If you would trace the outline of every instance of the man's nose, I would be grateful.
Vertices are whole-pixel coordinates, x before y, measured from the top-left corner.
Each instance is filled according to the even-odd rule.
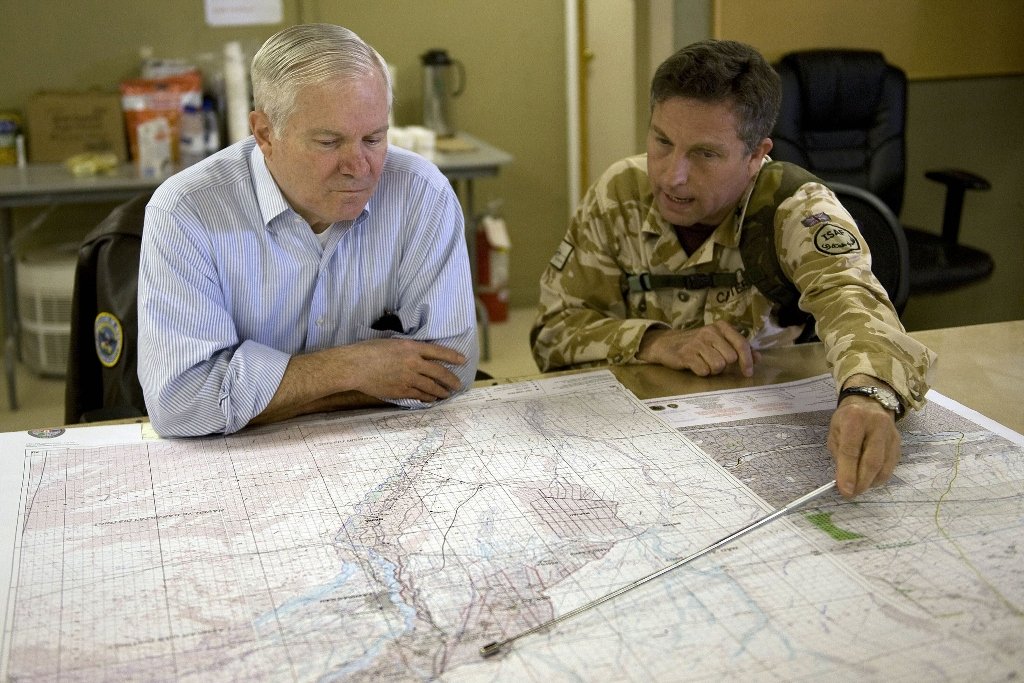
[[[339,150],[337,165],[338,168],[343,174],[355,176],[362,176],[367,174],[369,170],[369,161],[366,153],[360,144],[354,145],[346,145]]]
[[[690,164],[689,159],[685,154],[673,153],[666,161],[662,174],[662,183],[667,186],[685,185],[689,177]]]

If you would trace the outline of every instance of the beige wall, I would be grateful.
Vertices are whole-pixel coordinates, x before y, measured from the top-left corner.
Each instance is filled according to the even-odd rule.
[[[756,44],[772,62],[788,51],[828,46],[869,48],[881,51],[893,62],[900,65],[912,80],[1014,74],[1024,73],[1024,17],[1020,0],[985,0],[981,2],[965,2],[959,0],[768,0],[713,0],[713,35]]]
[[[565,65],[563,3],[550,0],[524,0],[515,4],[469,0],[345,0],[285,0],[285,20],[281,25],[237,28],[206,27],[201,0],[169,3],[132,0],[77,0],[66,4],[0,0],[0,109],[22,109],[30,94],[40,89],[72,89],[94,87],[115,91],[120,80],[137,74],[139,46],[152,46],[155,57],[197,58],[205,53],[216,57],[226,41],[240,40],[250,56],[273,32],[293,23],[324,21],[347,25],[376,47],[397,69],[395,113],[398,126],[420,122],[421,54],[431,48],[444,48],[464,62],[468,79],[466,93],[455,101],[456,124],[461,128],[511,153],[516,160],[495,178],[479,180],[475,186],[476,207],[482,209],[490,199],[502,199],[513,242],[511,288],[515,305],[533,305],[540,272],[561,238],[569,210],[567,191]],[[59,233],[77,233],[98,221],[111,207],[58,208],[43,227],[51,240]],[[37,212],[18,209],[14,220],[25,226]]]
[[[501,199],[512,240],[511,292],[513,305],[531,305],[536,301],[537,283],[543,266],[553,253],[565,229],[565,218],[568,214],[565,73],[563,4],[550,0],[527,0],[513,4],[472,0],[418,0],[414,2],[369,0],[321,1],[306,20],[339,23],[355,30],[397,67],[395,123],[405,125],[421,121],[421,69],[419,56],[429,48],[443,48],[464,63],[468,82],[464,93],[453,101],[456,126],[511,153],[515,160],[496,177],[475,182],[475,205],[481,210],[490,199]]]
[[[115,88],[119,80],[136,74],[139,45],[151,45],[157,57],[193,57],[202,53],[217,53],[228,40],[240,40],[250,52],[283,25],[309,21],[334,21],[356,30],[398,67],[396,112],[398,125],[419,120],[419,54],[438,46],[464,61],[469,76],[466,94],[456,102],[458,126],[510,152],[516,160],[496,178],[477,182],[477,206],[493,198],[502,199],[512,238],[512,304],[526,307],[536,302],[538,277],[565,230],[570,207],[567,185],[567,140],[563,1],[527,0],[512,4],[479,0],[285,0],[285,21],[279,27],[206,28],[200,0],[168,3],[127,0],[77,0],[63,5],[47,1],[0,0],[0,109],[20,108],[31,93],[41,88]],[[963,238],[991,250],[997,258],[996,273],[989,282],[952,294],[911,299],[906,318],[911,330],[1024,317],[1024,194],[1024,76],[912,82],[910,96],[909,178],[905,217],[922,225],[940,222],[940,187],[922,178],[924,168],[960,165],[989,177],[994,190],[968,197]],[[48,220],[50,233],[83,230],[99,221],[107,207],[60,209]],[[685,14],[688,35],[700,32],[703,17]],[[35,213],[19,209],[15,220],[22,227]],[[695,0],[676,0],[676,13]],[[700,0],[701,16],[708,0]]]

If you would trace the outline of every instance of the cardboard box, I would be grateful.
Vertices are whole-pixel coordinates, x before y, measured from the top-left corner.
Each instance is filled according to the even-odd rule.
[[[62,162],[73,155],[86,152],[111,152],[122,162],[127,160],[124,118],[122,112],[119,94],[96,91],[79,92],[42,92],[31,97],[26,108],[26,120],[29,160],[33,162]]]

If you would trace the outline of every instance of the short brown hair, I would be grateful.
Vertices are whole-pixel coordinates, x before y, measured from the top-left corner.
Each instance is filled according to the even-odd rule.
[[[738,135],[750,152],[764,138],[769,137],[779,113],[781,102],[780,80],[776,72],[756,49],[746,44],[734,41],[710,39],[694,43],[679,50],[659,66],[652,80],[650,98],[650,108],[672,97],[690,98],[710,102],[732,102],[739,122]]]

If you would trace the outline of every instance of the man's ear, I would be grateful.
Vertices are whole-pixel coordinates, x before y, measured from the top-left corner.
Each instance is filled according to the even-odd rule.
[[[770,152],[774,145],[772,139],[767,137],[761,140],[754,149],[752,153],[753,158],[759,165],[764,156],[765,156]]]
[[[750,155],[749,162],[749,170],[751,177],[756,175],[761,166],[764,158],[771,150],[773,146],[772,139],[765,137],[755,146]]]
[[[249,123],[253,134],[265,157],[270,157],[274,138],[273,129],[267,116],[264,112],[258,110],[249,112]]]

